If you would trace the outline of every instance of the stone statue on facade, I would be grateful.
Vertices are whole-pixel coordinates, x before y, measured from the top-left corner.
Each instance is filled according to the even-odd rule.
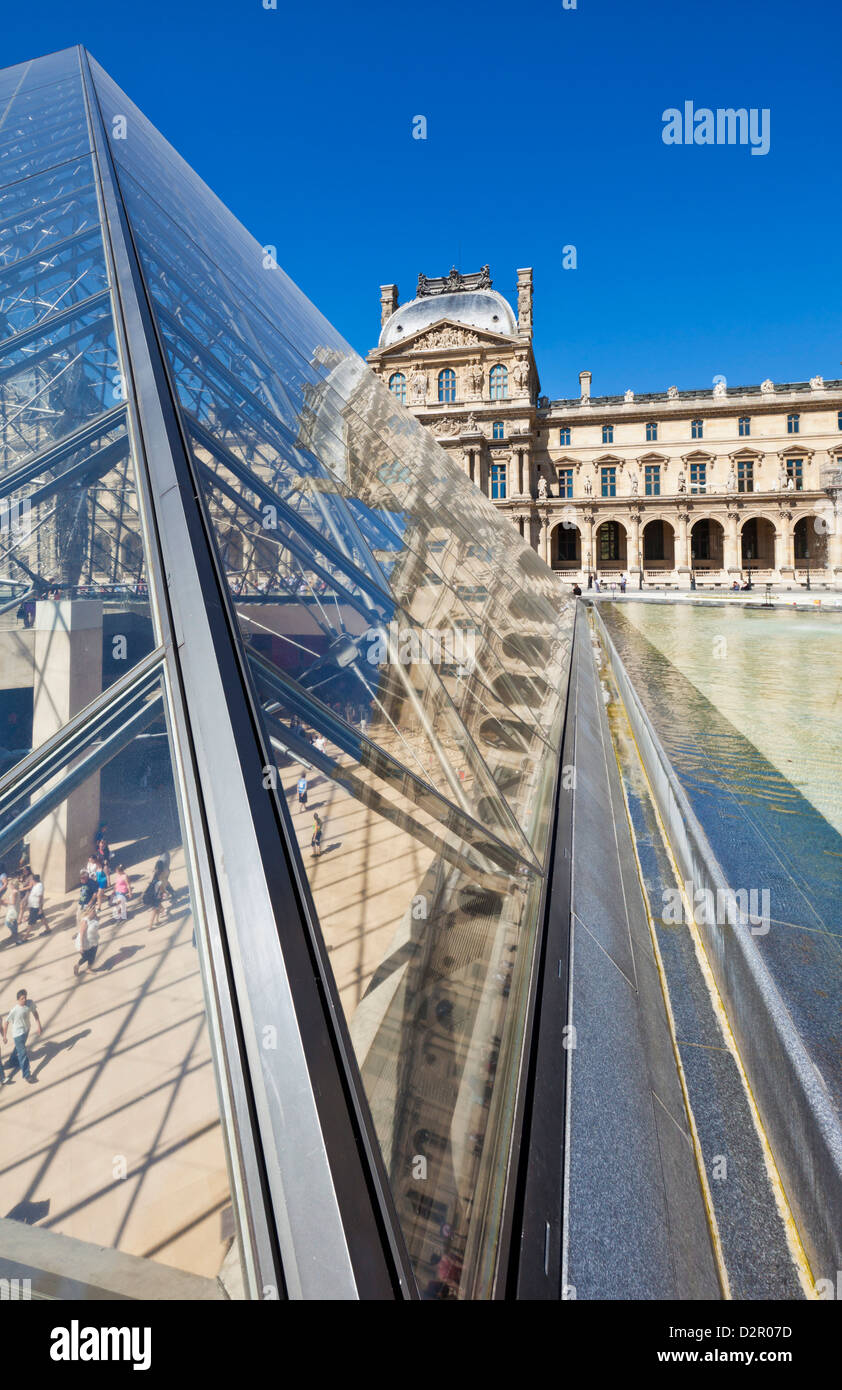
[[[472,396],[479,398],[481,395],[484,377],[484,373],[479,361],[470,364],[468,371],[468,376],[470,388]]]
[[[521,358],[516,362],[512,373],[514,381],[519,393],[524,394],[528,389],[530,373],[528,365],[525,359]]]
[[[584,492],[587,497],[591,497],[593,489],[592,484],[590,477],[586,476],[584,482]]]
[[[773,380],[766,378],[761,384],[761,392],[764,394],[770,394],[774,393],[775,388]]]
[[[686,480],[684,471],[680,469],[677,480],[677,492],[680,494],[686,494]]]
[[[414,404],[422,404],[426,402],[427,391],[428,387],[427,374],[423,371],[416,367],[413,371],[410,379],[411,399]]]
[[[726,481],[726,493],[734,493],[737,489],[737,478],[733,463],[732,462]]]
[[[786,489],[787,477],[786,471],[783,465],[781,465],[778,472],[776,484],[776,491],[783,491]]]
[[[634,474],[631,477],[631,496],[638,496],[639,482],[638,475]]]
[[[624,403],[634,403],[634,391],[631,389],[627,389],[624,395]]]
[[[815,391],[824,389],[824,381],[822,376],[818,375],[811,378],[809,383],[811,389]]]
[[[721,380],[714,383],[713,393],[713,397],[717,399],[725,398],[727,394],[727,386],[725,381]]]
[[[542,501],[548,499],[548,486],[546,478],[542,475],[538,479],[537,491],[538,499]]]
[[[669,386],[667,394],[668,399],[678,399],[679,393],[677,386]]]

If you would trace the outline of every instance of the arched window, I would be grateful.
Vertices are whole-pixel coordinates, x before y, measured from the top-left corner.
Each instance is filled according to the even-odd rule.
[[[501,440],[505,438],[504,427],[504,421],[494,421],[492,428],[492,436],[494,440]]]
[[[508,375],[507,368],[501,364],[497,364],[491,368],[489,376],[490,400],[505,400],[508,396]]]
[[[402,404],[406,404],[406,380],[405,375],[401,372],[395,372],[390,377],[388,383],[389,389]]]
[[[456,383],[455,370],[447,368],[439,372],[438,379],[438,401],[442,403],[451,403],[455,401],[456,397]]]
[[[790,434],[795,434],[799,433],[800,427],[800,418],[798,413],[790,413],[787,417],[787,432]]]

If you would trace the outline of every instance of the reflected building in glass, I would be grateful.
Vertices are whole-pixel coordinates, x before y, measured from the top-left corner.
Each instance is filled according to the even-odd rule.
[[[518,1197],[516,1155],[548,881],[573,624],[550,571],[83,49],[70,49],[0,73],[0,861],[3,867],[0,1009],[14,1018],[3,1054],[7,1137],[0,1180],[0,1263],[50,1297],[267,1298],[485,1298],[503,1288]],[[38,1007],[21,1048],[14,1043],[18,989]]]

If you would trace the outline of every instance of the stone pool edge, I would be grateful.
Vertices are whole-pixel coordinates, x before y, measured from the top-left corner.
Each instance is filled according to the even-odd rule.
[[[842,1128],[838,1114],[746,922],[736,924],[699,922],[699,929],[786,1192],[816,1280],[826,1278],[836,1286],[836,1272],[842,1268]],[[590,604],[606,651],[679,868],[697,889],[726,891],[730,886],[619,655],[596,604]]]

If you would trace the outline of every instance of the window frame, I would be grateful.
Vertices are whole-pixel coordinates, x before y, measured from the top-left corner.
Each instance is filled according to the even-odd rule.
[[[437,375],[437,398],[439,404],[453,404],[456,400],[456,373],[452,367],[443,367]]]
[[[508,400],[508,370],[504,363],[495,363],[489,371],[489,400]]]
[[[387,384],[390,391],[401,404],[406,405],[406,375],[401,371],[395,371],[390,376]],[[400,391],[395,391],[395,385],[398,381],[400,384]]]

